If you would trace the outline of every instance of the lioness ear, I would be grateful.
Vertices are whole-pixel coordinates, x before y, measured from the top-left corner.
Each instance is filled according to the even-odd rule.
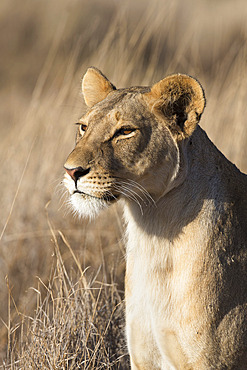
[[[90,67],[87,71],[82,80],[82,91],[86,105],[89,107],[91,107],[97,103],[103,100],[111,91],[116,89],[114,85],[112,85],[108,79],[103,75],[101,71],[94,67]]]
[[[171,131],[179,137],[182,138],[189,137],[195,129],[199,121],[204,109],[206,101],[205,99],[204,92],[199,82],[190,76],[179,74],[169,76],[152,86],[151,91],[145,94],[144,95],[145,100],[148,104],[152,112],[164,119],[165,118]]]

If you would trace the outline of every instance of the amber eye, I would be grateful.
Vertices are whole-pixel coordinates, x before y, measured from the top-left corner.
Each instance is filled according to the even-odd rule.
[[[119,134],[124,135],[128,135],[134,131],[135,131],[135,129],[127,128],[123,128],[119,130]]]
[[[83,133],[87,130],[87,125],[83,124],[80,124],[80,132]]]

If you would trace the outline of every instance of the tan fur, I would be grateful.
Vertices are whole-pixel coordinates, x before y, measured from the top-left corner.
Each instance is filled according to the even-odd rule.
[[[64,182],[71,195],[71,202],[75,211],[82,216],[93,217],[102,209],[119,199],[123,204],[126,223],[126,330],[132,369],[247,369],[247,177],[243,174],[219,152],[198,124],[205,105],[204,91],[195,79],[185,75],[169,76],[151,87],[135,87],[117,90],[97,69],[89,68],[83,80],[84,98],[90,109],[81,120],[83,125],[78,133],[76,146],[64,165],[67,171]]]
[[[115,87],[111,84],[109,80],[108,80],[102,75],[100,71],[93,67],[92,67],[90,68],[89,68],[82,81],[82,90],[87,106],[91,107],[97,103],[105,98],[111,91],[115,89]]]

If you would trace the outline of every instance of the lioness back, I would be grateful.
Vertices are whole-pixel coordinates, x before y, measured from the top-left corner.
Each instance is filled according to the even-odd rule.
[[[198,124],[205,106],[204,92],[198,81],[186,75],[177,74],[165,78],[151,87],[137,87],[118,89],[96,68],[89,68],[82,81],[82,91],[89,111],[80,119],[75,148],[69,156],[65,164],[66,174],[63,182],[69,191],[72,208],[80,215],[92,218],[102,210],[120,199],[123,205],[127,236],[125,293],[126,305],[126,333],[132,369],[247,369],[247,176],[243,174],[219,152]]]

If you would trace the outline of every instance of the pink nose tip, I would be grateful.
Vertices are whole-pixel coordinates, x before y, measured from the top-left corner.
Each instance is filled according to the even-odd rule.
[[[80,167],[69,169],[65,167],[64,167],[66,171],[75,182],[77,182],[80,177],[84,176],[89,173],[90,169],[91,168],[87,169],[82,169],[84,168]]]

